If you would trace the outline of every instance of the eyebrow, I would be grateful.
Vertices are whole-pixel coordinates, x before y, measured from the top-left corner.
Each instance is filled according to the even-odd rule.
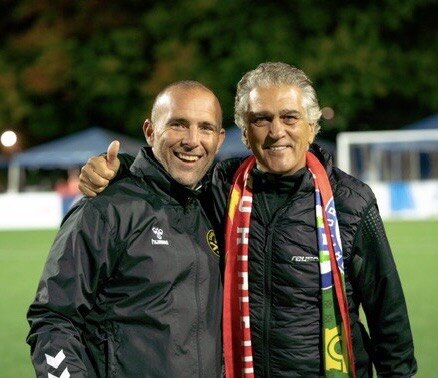
[[[273,113],[266,111],[254,112],[250,111],[248,114],[250,118],[263,117],[272,117],[273,115]],[[301,116],[302,118],[302,114],[300,111],[292,109],[284,109],[279,112],[280,116],[293,115]]]
[[[295,115],[302,116],[301,112],[297,110],[290,110],[284,109],[286,110],[281,110],[280,112],[280,116],[293,115]]]
[[[271,117],[274,115],[270,112],[266,111],[254,112],[251,111],[248,113],[249,117],[253,118],[258,117]]]
[[[168,124],[175,122],[180,123],[185,125],[189,125],[190,123],[187,119],[183,118],[171,118],[167,121],[167,125]]]
[[[174,122],[180,123],[186,126],[190,125],[190,121],[185,118],[180,118],[176,117],[168,120],[167,124]],[[200,122],[199,125],[206,126],[210,126],[214,128],[216,130],[220,130],[220,124],[219,126],[215,124],[211,123],[207,121],[202,121],[204,122]]]
[[[199,124],[206,126],[211,126],[215,128],[216,129],[221,128],[217,126],[219,125],[217,125],[209,122],[202,122]]]

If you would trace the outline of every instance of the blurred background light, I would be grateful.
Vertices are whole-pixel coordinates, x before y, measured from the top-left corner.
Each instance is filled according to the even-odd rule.
[[[334,118],[335,114],[334,110],[330,107],[324,107],[321,109],[322,113],[322,117],[327,120],[330,120]]]
[[[10,147],[14,146],[17,141],[17,134],[13,131],[10,130],[3,132],[0,138],[1,144],[5,147]]]

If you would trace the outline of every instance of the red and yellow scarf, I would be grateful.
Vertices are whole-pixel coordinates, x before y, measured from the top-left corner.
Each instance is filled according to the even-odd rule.
[[[229,200],[225,239],[226,259],[224,289],[223,338],[226,378],[247,377],[254,377],[254,370],[251,340],[249,291],[248,283],[249,264],[249,234],[253,195],[250,173],[255,164],[255,157],[251,156],[244,161],[235,174]],[[324,167],[312,153],[308,152],[306,156],[306,165],[313,176],[315,188],[315,205],[319,255],[322,308],[322,330],[324,369],[326,377],[355,377],[354,361],[348,307],[346,298],[342,252],[339,230],[331,187]]]

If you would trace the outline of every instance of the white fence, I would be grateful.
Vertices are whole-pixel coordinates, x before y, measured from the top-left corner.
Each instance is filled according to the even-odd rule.
[[[0,229],[42,229],[55,228],[59,227],[61,221],[63,216],[76,198],[72,197],[64,197],[55,192],[40,192],[38,193],[12,193],[0,194]]]
[[[383,219],[417,219],[438,218],[438,180],[429,180],[427,181],[397,182],[390,183],[374,182],[369,183],[376,196],[381,214]]]
[[[71,205],[78,198],[70,197],[64,197],[54,192],[38,193],[12,193],[0,194],[0,229],[43,229],[59,227],[63,216]],[[405,183],[386,183],[376,182],[370,184],[377,198],[381,214],[384,219],[417,219],[438,218],[438,180],[430,180]]]

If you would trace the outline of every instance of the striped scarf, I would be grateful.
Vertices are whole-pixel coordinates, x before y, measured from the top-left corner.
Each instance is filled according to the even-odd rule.
[[[226,378],[247,377],[254,377],[254,371],[251,338],[248,277],[249,269],[248,255],[250,220],[253,200],[251,177],[250,173],[255,164],[255,157],[251,156],[244,161],[235,174],[229,200],[225,239],[226,258],[224,290],[223,338]],[[355,377],[354,361],[348,307],[345,288],[342,249],[332,190],[325,169],[312,153],[306,152],[306,166],[312,174],[315,188],[315,204],[322,304],[322,334],[324,369],[325,377]]]

